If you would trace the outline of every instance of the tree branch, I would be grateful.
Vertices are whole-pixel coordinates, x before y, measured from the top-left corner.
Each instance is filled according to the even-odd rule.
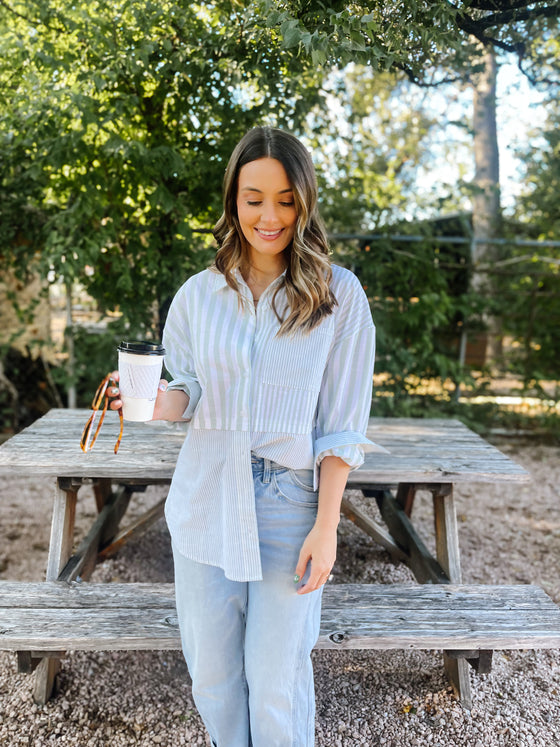
[[[542,18],[540,17],[552,18],[560,16],[560,6],[557,5],[553,6],[547,6],[537,10],[525,10],[517,13],[515,9],[494,14],[472,22],[484,29],[491,27],[504,25],[512,21],[523,21],[534,18]]]
[[[520,56],[518,62],[518,68],[520,71],[527,79],[532,85],[544,84],[552,86],[556,86],[559,82],[547,76],[541,77],[537,77],[526,70],[521,66],[524,61],[523,56]]]
[[[526,48],[524,41],[514,42],[505,42],[493,36],[488,36],[485,30],[495,27],[502,27],[513,21],[524,21],[534,18],[551,18],[560,17],[560,5],[554,5],[531,9],[527,8],[530,3],[525,1],[509,2],[505,0],[480,0],[474,1],[470,7],[480,10],[498,10],[490,16],[485,16],[477,19],[463,11],[455,4],[449,1],[449,5],[456,11],[457,26],[463,31],[473,36],[485,46],[492,45],[507,52],[512,52],[522,57]]]
[[[437,86],[460,81],[464,81],[464,75],[459,74],[455,76],[445,77],[440,80],[427,82],[419,78],[412,70],[402,63],[394,61],[393,65],[394,67],[404,73],[411,82],[419,87],[428,88],[432,88]]]
[[[485,46],[491,45],[503,50],[503,51],[515,53],[520,55],[524,54],[525,46],[523,42],[515,43],[507,43],[493,37],[485,35],[484,30],[479,29],[478,24],[468,17],[463,17],[463,19],[458,19],[457,24],[460,29],[473,36]]]
[[[532,3],[527,0],[471,0],[470,7],[479,10],[497,11],[498,10],[510,10],[518,8],[525,8]]]

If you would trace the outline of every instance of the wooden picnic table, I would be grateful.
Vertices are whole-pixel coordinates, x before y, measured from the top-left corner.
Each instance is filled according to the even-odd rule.
[[[79,441],[90,411],[75,409],[54,409],[0,447],[0,475],[23,475],[49,480],[53,491],[53,509],[46,581],[87,579],[99,561],[111,556],[132,536],[162,515],[164,500],[159,501],[131,526],[122,529],[120,525],[132,494],[148,485],[169,483],[188,425],[159,422],[126,424],[119,454],[112,453],[118,430],[118,414],[109,411],[95,447],[86,454],[80,450]],[[345,514],[397,558],[407,562],[419,583],[461,584],[460,556],[453,488],[455,483],[509,483],[512,487],[531,478],[526,471],[458,421],[441,419],[370,418],[368,437],[385,448],[389,453],[367,453],[364,465],[349,475],[348,486],[360,490],[379,506],[384,525],[379,523],[345,497],[342,508]],[[429,490],[433,497],[436,544],[436,554],[433,558],[413,526],[412,508],[417,490]],[[78,491],[83,484],[93,485],[99,514],[90,530],[74,551],[74,529],[76,512],[79,508]],[[446,658],[446,670],[464,703],[470,700],[466,652],[464,657],[455,655]],[[35,700],[44,702],[50,695],[58,665],[56,657],[40,659],[36,678]]]

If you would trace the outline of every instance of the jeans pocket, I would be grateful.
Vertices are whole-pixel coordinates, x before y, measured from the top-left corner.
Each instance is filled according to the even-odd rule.
[[[313,489],[313,470],[295,470],[287,469],[273,472],[273,480],[275,489],[282,499],[294,505],[298,505],[303,507],[316,508],[318,501],[318,492]]]

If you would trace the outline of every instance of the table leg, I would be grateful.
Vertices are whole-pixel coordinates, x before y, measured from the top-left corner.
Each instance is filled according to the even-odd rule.
[[[432,493],[434,505],[434,512],[436,547],[436,558],[446,573],[451,583],[461,583],[460,553],[459,549],[458,532],[453,492],[453,486],[449,484],[432,487]]]
[[[449,583],[449,579],[441,566],[432,555],[415,529],[414,525],[390,490],[375,490],[363,489],[364,496],[375,497],[382,517],[389,530],[390,536],[405,555],[405,561],[419,583]]]
[[[104,478],[100,478],[93,483],[93,490],[98,513],[100,513],[110,498],[112,491],[112,483],[110,479]]]
[[[58,479],[55,485],[49,551],[47,564],[46,581],[57,580],[72,553],[76,511],[77,498],[79,486],[70,481],[62,483]]]
[[[374,540],[388,551],[394,561],[407,561],[408,557],[396,544],[388,531],[368,516],[351,502],[348,498],[343,498],[341,504],[341,512],[357,526]]]
[[[452,583],[461,584],[460,555],[456,514],[452,484],[446,484],[438,486],[434,486],[431,491],[433,497],[437,559]],[[465,658],[451,658],[444,653],[444,667],[452,685],[464,707],[471,709],[471,695],[469,671],[469,664]]]
[[[403,510],[407,517],[411,517],[413,505],[415,499],[417,488],[415,484],[405,483],[399,483],[398,488],[397,486],[396,500]]]
[[[65,485],[63,489],[59,480],[56,480],[54,491],[53,512],[51,527],[51,533],[47,565],[46,580],[51,581],[56,580],[67,562],[72,552],[78,487],[69,485]],[[53,657],[44,657],[36,668],[33,698],[38,705],[44,705],[50,698],[54,688],[55,680],[60,668],[60,659]]]

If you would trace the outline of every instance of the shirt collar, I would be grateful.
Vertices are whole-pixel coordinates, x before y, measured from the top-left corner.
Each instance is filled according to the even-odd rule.
[[[225,278],[224,274],[216,270],[210,270],[214,275],[214,284],[213,291],[217,292],[227,287],[229,287]],[[236,278],[241,288],[249,289],[238,268],[234,272]],[[284,270],[268,287],[265,292],[267,292],[275,287],[286,274],[286,270]]]
[[[209,270],[213,276],[213,291],[216,292],[223,289],[223,288],[228,287],[225,277],[222,273],[214,269]]]

